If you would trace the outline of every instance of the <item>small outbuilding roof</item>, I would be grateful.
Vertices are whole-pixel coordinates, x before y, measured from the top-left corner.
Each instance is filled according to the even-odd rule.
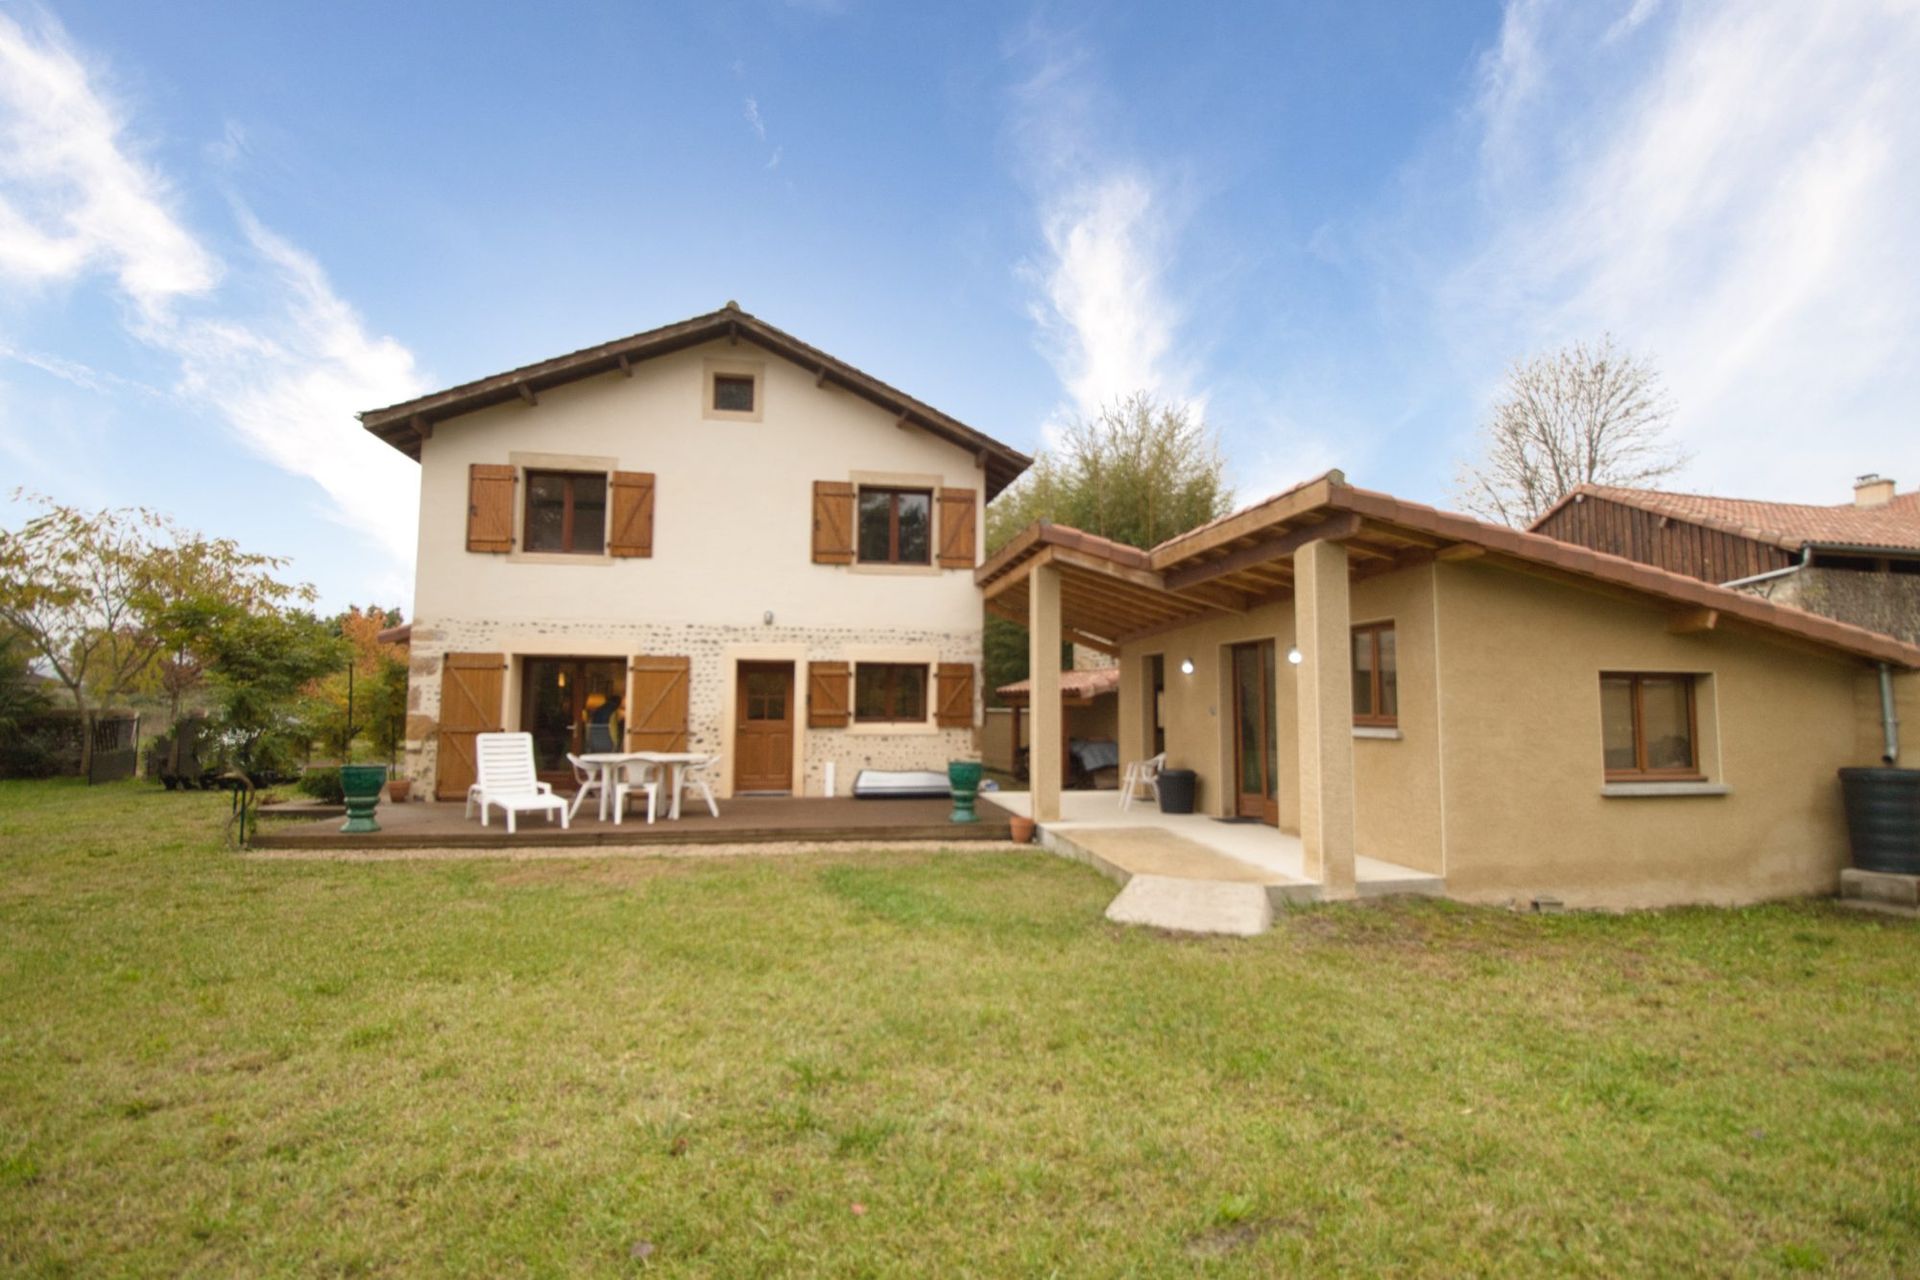
[[[1710,629],[1724,616],[1860,658],[1920,669],[1920,647],[1870,630],[1624,558],[1355,487],[1337,469],[1144,551],[1043,521],[1023,531],[975,571],[992,613],[1017,620],[1025,619],[1031,568],[1048,562],[1060,570],[1064,638],[1108,646],[1206,617],[1229,617],[1293,595],[1292,552],[1315,540],[1339,540],[1347,550],[1356,580],[1435,560],[1453,561],[1484,557],[1565,579],[1597,584],[1665,602],[1674,608],[1676,625],[1692,631]]]
[[[835,385],[896,415],[900,424],[917,427],[975,454],[984,471],[989,500],[1032,464],[1032,458],[744,311],[731,301],[716,311],[469,382],[358,415],[366,429],[416,461],[436,425],[489,406],[519,399],[535,402],[540,391],[575,381],[627,369],[633,364],[720,339],[750,343],[814,373],[817,385]]]
[[[1061,695],[1070,700],[1086,700],[1118,692],[1121,671],[1118,665],[1087,670],[1062,671],[1059,677]],[[1017,700],[1031,697],[1031,677],[997,687],[996,691],[1003,697]]]
[[[1876,506],[1861,506],[1852,502],[1831,506],[1773,502],[1592,484],[1578,485],[1530,527],[1538,529],[1566,506],[1595,497],[1792,551],[1808,546],[1920,553],[1920,491],[1898,494]]]

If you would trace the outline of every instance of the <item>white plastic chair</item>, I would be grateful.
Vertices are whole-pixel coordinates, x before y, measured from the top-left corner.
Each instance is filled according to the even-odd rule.
[[[613,798],[613,820],[616,825],[621,824],[629,794],[637,791],[645,793],[647,805],[647,823],[652,824],[655,820],[659,793],[662,789],[660,775],[662,766],[646,762],[629,762],[619,767],[614,783]]]
[[[605,771],[584,761],[570,751],[566,757],[574,772],[577,788],[574,798],[569,808],[569,818],[576,818],[581,807],[590,793],[604,797],[606,793]]]
[[[1120,809],[1128,810],[1136,796],[1137,789],[1144,787],[1150,792],[1157,804],[1159,797],[1158,775],[1166,763],[1166,753],[1163,752],[1148,759],[1132,762],[1126,765],[1120,790]]]
[[[717,753],[682,767],[679,779],[679,796],[683,797],[696,790],[701,794],[712,816],[717,818],[719,814],[711,780],[717,771],[722,757]]]
[[[525,732],[494,732],[475,735],[477,780],[468,792],[466,816],[471,817],[477,803],[483,827],[489,825],[489,810],[497,805],[505,813],[508,832],[515,835],[518,812],[547,812],[550,821],[557,816],[563,830],[569,826],[570,814],[565,801],[553,793],[551,785],[537,779],[532,734]]]

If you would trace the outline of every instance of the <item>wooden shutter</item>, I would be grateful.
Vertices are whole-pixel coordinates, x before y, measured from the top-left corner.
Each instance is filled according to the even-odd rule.
[[[688,748],[690,660],[687,656],[660,656],[642,655],[632,657],[629,665],[630,687],[627,722],[627,749],[631,751],[681,752]]]
[[[976,491],[969,489],[943,489],[938,490],[939,524],[939,567],[971,569],[975,567]]]
[[[612,516],[608,546],[609,553],[616,557],[648,557],[652,556],[655,478],[653,473],[613,472],[611,478]]]
[[[816,662],[808,664],[808,726],[815,728],[834,728],[847,726],[850,721],[850,698],[851,668],[847,662]]]
[[[854,488],[850,483],[831,481],[815,481],[814,485],[813,506],[812,559],[814,563],[847,564],[853,561]]]
[[[435,787],[436,798],[461,801],[477,778],[476,734],[502,730],[504,678],[507,665],[506,655],[498,653],[449,653],[443,657]]]
[[[517,474],[513,465],[470,464],[467,548],[470,552],[504,554],[512,549],[513,533],[514,496]]]
[[[940,728],[971,728],[974,722],[974,667],[969,664],[940,663],[937,668],[936,723]]]

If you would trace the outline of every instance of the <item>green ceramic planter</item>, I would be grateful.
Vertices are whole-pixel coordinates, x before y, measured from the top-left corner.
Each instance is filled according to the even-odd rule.
[[[974,823],[980,821],[974,809],[984,766],[978,761],[951,761],[947,769],[954,806],[949,820],[954,823]]]
[[[369,833],[381,830],[373,817],[387,779],[387,765],[341,765],[339,772],[348,817],[341,830],[346,833]]]

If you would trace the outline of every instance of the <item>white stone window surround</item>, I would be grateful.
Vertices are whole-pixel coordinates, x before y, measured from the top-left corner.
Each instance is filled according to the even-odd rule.
[[[765,360],[751,357],[709,356],[703,359],[699,389],[701,418],[713,421],[756,423],[764,421],[767,384]],[[734,411],[715,408],[715,378],[722,375],[732,377],[748,377],[754,382],[753,409],[749,411]]]
[[[942,487],[949,487],[945,478],[937,474],[877,471],[853,471],[848,474],[848,481],[855,489],[853,522],[854,558],[845,568],[850,572],[886,576],[936,576],[946,571],[939,564],[939,550],[941,535],[938,493]],[[930,493],[932,504],[929,555],[927,564],[902,564],[863,562],[859,559],[859,490],[870,488],[926,490]]]
[[[861,646],[848,647],[846,658],[852,668],[849,695],[851,700],[857,700],[858,669],[861,664],[898,664],[923,666],[927,669],[925,718],[919,721],[861,722],[850,710],[849,722],[843,732],[855,736],[909,736],[932,735],[941,732],[936,722],[937,674],[940,657],[938,649],[930,646]]]
[[[527,473],[531,471],[600,472],[607,476],[607,518],[610,524],[612,511],[612,474],[620,468],[619,459],[607,456],[577,455],[515,450],[508,453],[508,463],[516,469],[513,518],[513,544],[505,559],[513,563],[583,567],[612,565],[615,559],[607,549],[610,529],[603,530],[603,551],[597,554],[525,551],[524,529],[528,489]]]

